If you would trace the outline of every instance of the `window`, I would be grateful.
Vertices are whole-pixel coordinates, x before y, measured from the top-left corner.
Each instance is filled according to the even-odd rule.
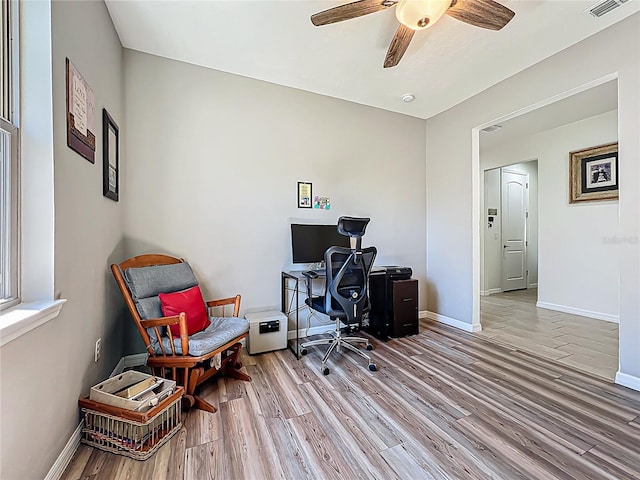
[[[17,2],[10,0],[1,0],[0,49],[1,56],[0,69],[0,311],[19,302],[18,255],[18,217],[19,209],[18,179],[19,171],[18,167],[19,141],[16,110],[17,98],[17,44],[14,40],[17,29]]]
[[[22,336],[58,316],[66,300],[54,298],[54,169],[52,39],[51,3],[47,1],[0,0],[1,9],[0,28],[0,117],[4,118],[0,134],[6,147],[2,155],[3,195],[0,195],[0,212],[4,212],[0,233],[6,240],[0,247],[3,257],[0,267],[5,269],[0,284],[0,347]],[[18,14],[20,18],[20,31],[18,32]]]

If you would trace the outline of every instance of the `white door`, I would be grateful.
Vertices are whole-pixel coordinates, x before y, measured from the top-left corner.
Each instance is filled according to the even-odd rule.
[[[505,169],[501,169],[502,239],[503,250],[502,255],[502,290],[507,291],[527,288],[526,223],[528,200],[528,174]]]

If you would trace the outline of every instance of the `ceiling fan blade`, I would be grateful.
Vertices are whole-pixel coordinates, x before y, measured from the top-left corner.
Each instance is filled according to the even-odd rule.
[[[456,19],[469,24],[483,28],[494,30],[500,30],[514,17],[515,12],[504,6],[492,0],[454,0],[452,6],[447,10],[446,14]]]
[[[326,25],[362,16],[380,11],[395,5],[398,2],[395,0],[361,0],[346,4],[317,13],[311,16],[312,23],[316,26]]]
[[[402,24],[401,23],[390,44],[384,63],[384,68],[394,67],[398,64],[406,51],[410,43],[415,32],[414,30],[409,28]]]

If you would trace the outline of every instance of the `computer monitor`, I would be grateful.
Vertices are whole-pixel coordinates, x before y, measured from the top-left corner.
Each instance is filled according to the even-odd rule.
[[[324,261],[324,254],[327,249],[332,246],[341,246],[349,248],[350,244],[349,237],[339,234],[336,225],[302,224],[291,223],[291,229],[292,251],[293,263],[297,264],[304,263],[318,263]]]

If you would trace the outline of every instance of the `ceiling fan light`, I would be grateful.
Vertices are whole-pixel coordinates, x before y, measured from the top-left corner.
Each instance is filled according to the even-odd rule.
[[[421,30],[430,27],[441,18],[451,5],[451,0],[400,0],[396,7],[395,13],[398,21],[407,27],[414,30]]]

